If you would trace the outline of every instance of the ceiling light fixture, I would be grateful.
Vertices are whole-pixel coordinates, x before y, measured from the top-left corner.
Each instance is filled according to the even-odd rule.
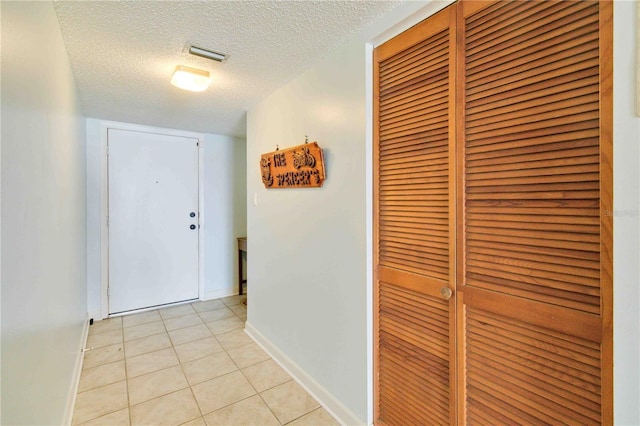
[[[217,52],[206,49],[192,45],[191,45],[188,50],[190,54],[213,60],[219,62],[223,62],[227,59],[227,55],[222,53]]]
[[[200,92],[205,90],[210,85],[211,81],[208,71],[201,70],[181,65],[178,65],[171,79],[171,84],[182,89],[196,92]]]

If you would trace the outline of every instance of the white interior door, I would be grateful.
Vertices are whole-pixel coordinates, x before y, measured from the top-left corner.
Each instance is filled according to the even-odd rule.
[[[197,139],[191,138],[115,129],[108,129],[109,233],[109,313],[111,314],[198,298],[198,154]]]

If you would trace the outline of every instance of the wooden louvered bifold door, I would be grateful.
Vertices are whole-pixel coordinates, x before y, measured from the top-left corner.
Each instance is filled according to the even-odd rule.
[[[375,256],[376,354],[376,423],[393,425],[450,424],[455,419],[454,386],[455,342],[451,335],[455,330],[455,298],[452,294],[454,274],[455,213],[453,193],[454,171],[453,161],[454,89],[455,8],[450,8],[434,16],[428,24],[418,25],[377,49],[374,54],[375,110],[377,129],[375,139],[375,202],[376,227],[374,233],[376,252]]]
[[[374,361],[375,423],[391,425],[476,424],[613,424],[612,247],[612,1],[459,1],[374,50]]]
[[[458,316],[459,386],[459,421],[471,424],[608,424],[612,423],[611,368],[611,219],[604,213],[611,208],[611,58],[603,60],[610,46],[611,3],[590,1],[461,2],[458,18],[459,37],[458,44],[459,88],[462,92],[458,118],[464,129],[459,136],[459,191],[464,201],[458,205]]]

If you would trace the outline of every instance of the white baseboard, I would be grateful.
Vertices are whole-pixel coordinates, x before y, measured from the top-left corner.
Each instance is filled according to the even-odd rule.
[[[79,347],[77,353],[75,367],[73,373],[65,410],[64,421],[63,425],[71,425],[76,399],[80,379],[82,370],[84,354],[83,350],[86,346],[89,329],[89,313],[84,322],[84,327],[81,335]]]
[[[250,323],[246,321],[245,326],[245,332],[287,372],[299,384],[322,405],[324,409],[328,412],[342,425],[361,425],[365,424],[350,410],[346,407],[304,370],[265,337]]]
[[[201,300],[206,300],[217,299],[230,296],[237,295],[239,291],[235,288],[231,287],[232,288],[227,288],[215,290],[214,291],[206,292]]]

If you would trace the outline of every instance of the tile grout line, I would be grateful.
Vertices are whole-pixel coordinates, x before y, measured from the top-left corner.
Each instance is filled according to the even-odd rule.
[[[136,339],[132,339],[128,342],[133,342],[136,340],[158,335],[165,334],[169,340],[173,353],[177,360],[181,370],[186,380],[192,396],[197,405],[200,416],[190,420],[186,423],[196,420],[200,417],[204,422],[204,415],[201,407],[197,400],[193,391],[193,387],[187,378],[183,363],[177,355],[176,346],[170,336],[165,320],[169,320],[183,316],[197,314],[202,324],[206,326],[208,331],[215,342],[221,347],[221,352],[231,359],[237,369],[233,372],[227,373],[228,374],[234,373],[236,371],[240,371],[242,376],[250,385],[253,389],[255,393],[249,397],[241,399],[225,406],[212,411],[210,414],[221,409],[257,395],[259,395],[261,399],[269,409],[279,423],[281,423],[275,414],[257,390],[251,383],[246,376],[235,359],[231,357],[229,350],[235,350],[250,345],[250,342],[230,349],[228,349],[218,340],[217,336],[220,335],[229,333],[243,329],[243,327],[226,330],[217,334],[210,329],[204,319],[200,315],[200,313],[213,311],[214,309],[200,312],[195,309],[192,304],[190,304],[193,312],[179,315],[169,318],[164,318],[158,310],[148,312],[158,312],[162,324],[165,331],[162,333],[158,333],[137,337]],[[125,347],[126,346],[125,335],[125,328],[128,328],[140,326],[151,323],[158,320],[149,321],[125,327],[125,322],[124,320],[125,316],[120,317],[120,324],[119,329],[121,336],[119,343],[122,345],[123,354],[123,358],[125,377],[124,381],[125,383],[127,395],[127,405],[129,421],[132,425],[132,408],[129,387],[129,373],[127,365],[127,360],[135,357],[128,357]],[[245,319],[241,317],[241,314],[230,308],[232,307],[243,306],[238,303],[229,305],[222,300],[222,305],[217,309],[228,309],[233,314],[230,318],[237,318],[241,323],[246,323]],[[94,418],[88,419],[87,421],[94,420],[114,413],[121,410],[119,409]],[[149,399],[148,401],[162,397],[172,393],[179,392],[180,390],[175,391]],[[111,362],[101,363],[93,367],[97,367],[114,363],[119,361],[112,361]],[[267,361],[269,360],[259,361],[253,364],[245,366],[245,368]],[[209,337],[195,340],[181,343],[181,344],[185,344],[208,338]],[[104,330],[104,331],[93,333],[94,334],[106,333],[114,330]],[[196,358],[187,362],[191,362],[205,357],[209,355],[204,355],[206,356]],[[153,352],[151,351],[135,355],[138,356]],[[190,325],[176,330],[191,327]],[[102,386],[95,387],[91,389],[96,389]],[[103,386],[107,386],[114,383],[110,383]],[[154,372],[144,373],[147,374],[151,374]],[[110,345],[102,345],[106,347]],[[226,319],[225,317],[220,320]],[[165,367],[166,369],[171,367]],[[159,371],[164,369],[160,369]],[[225,375],[221,375],[220,377]]]
[[[217,379],[217,378],[232,374],[238,371],[242,374],[241,370],[235,361],[228,352],[226,348],[217,338],[215,333],[207,326],[207,327],[216,341],[217,341],[223,351],[231,360],[237,368],[237,370],[218,376],[209,380]],[[211,414],[221,409],[225,408],[243,400],[253,397],[254,395],[242,399],[222,407],[220,407],[206,414],[207,415]],[[199,408],[202,415],[203,420],[207,423],[204,417],[205,415],[196,398],[196,402]],[[195,400],[195,394],[193,391],[193,386],[195,386],[190,384],[190,388]],[[231,330],[218,334],[223,334],[231,332],[236,330]],[[222,302],[225,308],[230,310],[228,306],[223,302]],[[234,312],[230,311],[236,316],[238,315]],[[253,385],[245,378],[253,388]],[[207,381],[201,382],[201,383],[205,383]],[[200,384],[198,382],[194,385]],[[257,392],[255,388],[253,390]]]
[[[76,397],[81,394],[91,391],[109,386],[121,382],[119,381],[114,382],[105,384],[88,389],[81,392],[76,392]],[[112,414],[119,411],[117,408],[116,410],[107,412],[97,417],[87,419],[77,425],[81,425],[104,416]],[[100,364],[90,368],[84,369],[81,372],[80,380],[82,380],[82,376],[86,370],[103,366],[109,364],[118,362],[120,361],[113,361]],[[110,346],[117,345],[117,343],[94,347],[93,349],[97,349],[104,348]],[[116,331],[114,330],[107,330],[102,332],[90,333],[93,335],[111,331]],[[72,417],[72,425],[75,414],[75,404],[74,407]],[[84,359],[88,352],[83,353],[83,365],[84,363]],[[125,382],[126,380],[126,369],[125,371]]]
[[[127,395],[127,408],[129,420],[129,425],[133,425],[132,417],[132,413],[130,401],[129,388],[128,383],[129,385],[129,380],[127,364],[127,356],[125,342],[124,338],[125,334],[124,329],[125,328],[124,324],[124,320],[122,317],[121,321],[122,325],[121,324],[122,330],[122,347],[124,359],[125,377],[125,383]]]
[[[245,379],[252,387],[257,394],[251,396],[235,402],[231,404],[227,405],[227,407],[236,403],[250,398],[257,395],[268,409],[276,420],[281,426],[292,423],[298,419],[307,415],[315,411],[321,407],[321,406],[311,410],[293,419],[286,423],[283,423],[270,406],[264,398],[262,393],[294,380],[294,379],[287,374],[289,379],[283,382],[276,385],[270,387],[260,392],[251,382],[244,372],[233,358],[232,359]],[[250,365],[245,366],[244,369],[273,359],[270,355],[267,360],[260,361]],[[252,342],[246,344],[233,349],[237,349],[245,346],[249,346]],[[242,320],[237,313],[233,311],[240,320]],[[226,348],[223,347],[229,356],[231,357]]]
[[[159,314],[165,330],[163,333],[157,333],[152,335],[146,336],[141,337],[137,339],[132,339],[131,341],[153,336],[164,334],[166,334],[168,339],[171,344],[171,349],[173,349],[174,354],[182,371],[188,386],[186,387],[191,388],[179,358],[176,351],[175,352],[175,347],[164,322],[166,320]],[[165,396],[173,394],[182,391],[188,388],[184,388],[165,393],[133,405],[138,405],[161,398]],[[175,366],[168,366],[170,367],[165,367],[158,370],[152,371],[137,376],[134,378],[142,377],[151,374],[167,369]],[[192,395],[200,413],[202,412],[192,391]],[[139,356],[154,352],[156,351],[152,351],[137,355],[135,356]],[[185,315],[178,315],[180,316],[168,318],[171,319],[179,317]],[[191,419],[184,423],[187,423],[191,421],[197,419]],[[130,403],[129,408],[130,413],[132,412]],[[131,413],[130,415],[130,422],[132,425]],[[159,349],[162,350],[169,348]],[[183,304],[179,306],[184,306]],[[154,320],[150,322],[155,322]],[[149,324],[150,323],[144,323]]]
[[[250,398],[254,396],[259,394],[255,388],[242,372],[241,369],[236,362],[229,353],[227,348],[218,340],[215,333],[209,329],[208,325],[207,327],[211,333],[213,337],[218,343],[222,349],[222,350],[231,360],[237,368],[236,370],[216,377],[210,380],[216,379],[222,377],[232,374],[236,372],[240,372],[245,379],[254,390],[257,393],[255,394],[218,408],[206,414],[209,415],[219,410],[223,409],[232,405]],[[225,308],[230,310],[236,317],[242,321],[242,318],[239,317],[237,313],[230,309],[229,306],[222,302]],[[203,422],[204,420],[206,425],[205,415],[202,408],[198,405],[202,414]],[[201,383],[205,383],[206,381],[191,385],[190,383],[190,387],[195,399],[195,394],[193,391],[193,386]],[[235,329],[227,331],[218,334],[224,334],[236,331]],[[247,345],[242,345],[239,347],[246,346]],[[198,359],[206,357],[206,356],[199,358]],[[197,404],[197,398],[196,401]]]
[[[158,312],[160,319],[165,330],[164,332],[152,334],[129,340],[129,342],[163,334],[166,334],[168,339],[172,343],[169,335],[164,324],[164,320],[158,310],[148,311],[149,312]],[[128,370],[126,370],[127,392],[129,419],[130,425],[133,425],[132,414],[132,406],[130,397],[128,384],[129,382]],[[143,401],[132,405],[139,405],[178,391],[174,391]],[[152,371],[139,375],[133,378],[142,377],[170,367],[166,367],[159,370]],[[127,328],[131,328],[156,322],[156,320],[134,325]],[[157,351],[149,351],[130,357],[133,358],[151,353]],[[123,322],[123,341],[124,339],[124,320]],[[125,350],[125,369],[127,356]],[[177,355],[174,348],[174,354],[177,360]],[[158,350],[164,350],[165,348]],[[123,347],[124,349],[124,342]]]
[[[266,362],[272,360],[271,356],[266,360],[260,361],[242,368],[238,365],[236,361],[232,358],[227,349],[226,349],[223,344],[223,348],[227,354],[237,366],[238,370],[254,390],[256,392],[255,394],[237,401],[224,407],[221,407],[217,410],[212,411],[212,413],[219,410],[230,406],[253,397],[258,396],[263,403],[267,408],[272,415],[281,426],[285,425],[279,418],[264,398],[262,393],[266,391],[274,388],[290,381],[294,378],[290,378],[284,382],[266,389],[261,392],[253,385],[243,370],[243,368],[247,368],[258,364],[262,362]],[[248,343],[237,347],[232,349],[238,349],[247,346],[254,342],[250,342]],[[245,322],[236,312],[232,310],[232,311],[241,321]],[[228,306],[229,310],[231,308]],[[302,415],[309,414],[306,413]],[[291,420],[293,421],[297,419]]]
[[[262,395],[262,392],[273,388],[280,385],[278,385],[274,386],[268,389],[266,389],[261,392],[258,391],[241,369],[241,372],[245,378],[255,390],[257,395],[261,400],[263,403],[269,410],[273,416],[281,426],[283,424],[278,417],[271,407],[267,402]],[[258,364],[256,363],[257,364],[252,364],[254,365]],[[268,358],[271,359],[271,357]]]
[[[199,403],[192,388],[192,386],[188,378],[182,362],[175,348],[175,345],[169,334],[169,337],[171,344],[177,359],[178,359],[178,365],[179,365],[186,382],[188,386],[188,388],[195,403],[201,418],[206,422],[204,419],[203,413]],[[201,321],[202,319],[198,312],[194,310]],[[193,419],[182,423],[183,424],[197,419]],[[192,304],[189,305],[194,309],[193,308]],[[164,324],[164,319],[163,322]],[[166,329],[166,324],[165,327]],[[188,343],[190,342],[185,342]]]

